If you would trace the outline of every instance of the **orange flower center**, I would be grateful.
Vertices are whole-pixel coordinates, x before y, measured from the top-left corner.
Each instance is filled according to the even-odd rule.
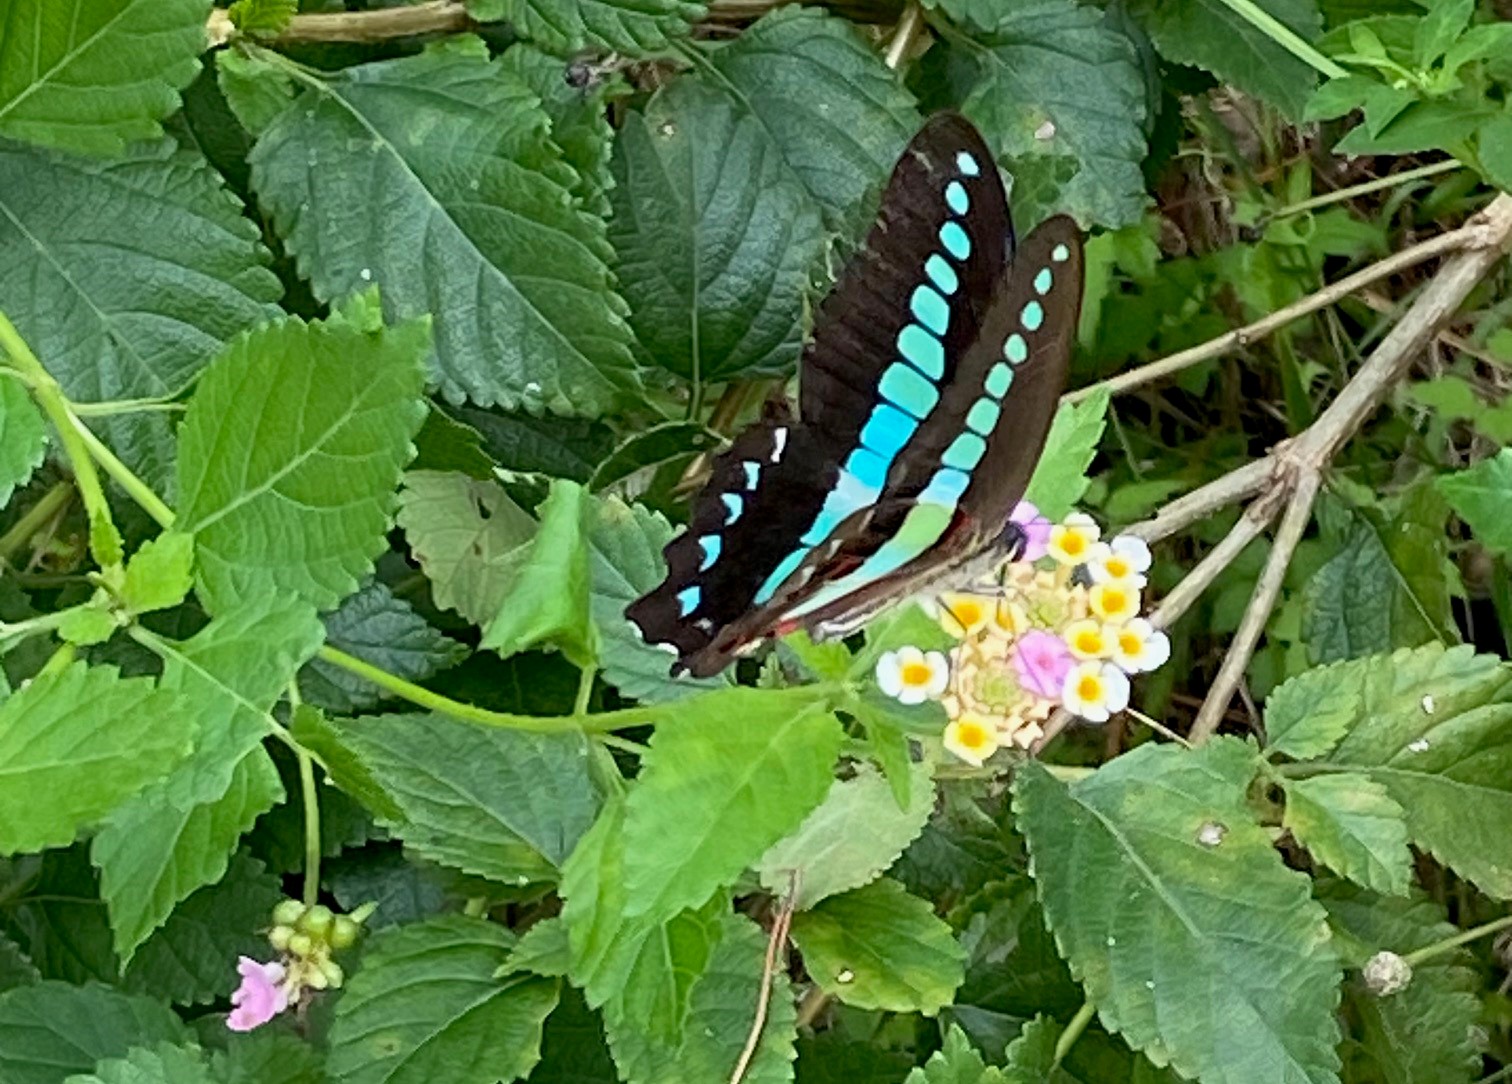
[[[984,616],[982,608],[979,604],[973,601],[955,601],[950,604],[948,612],[956,623],[964,629],[968,629],[980,622]]]
[[[1075,556],[1084,552],[1086,545],[1085,540],[1077,533],[1067,533],[1062,540],[1061,547],[1068,555]]]
[[[910,686],[924,686],[928,684],[932,675],[931,668],[924,662],[911,662],[902,666],[901,677],[903,684]]]
[[[1129,565],[1125,559],[1115,556],[1108,559],[1104,566],[1110,576],[1116,579],[1120,579],[1129,575],[1131,570]]]
[[[1078,696],[1085,701],[1095,701],[1100,699],[1102,690],[1100,677],[1089,674],[1080,678],[1077,687]]]
[[[1133,632],[1125,631],[1120,633],[1119,640],[1121,650],[1128,655],[1137,655],[1143,646],[1140,638]]]
[[[1095,630],[1088,629],[1081,632],[1077,636],[1076,646],[1081,652],[1089,654],[1096,654],[1101,652],[1103,644],[1101,634]]]
[[[958,739],[963,747],[974,750],[984,749],[990,743],[988,733],[984,727],[975,723],[963,723],[958,730]]]
[[[1124,612],[1128,607],[1128,598],[1125,592],[1116,589],[1103,592],[1103,607],[1110,614],[1116,614]]]

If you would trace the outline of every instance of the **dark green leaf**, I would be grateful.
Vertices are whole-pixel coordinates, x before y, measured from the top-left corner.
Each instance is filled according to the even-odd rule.
[[[549,119],[528,87],[475,39],[457,39],[416,56],[351,67],[307,89],[260,136],[251,158],[253,185],[319,298],[331,301],[376,282],[386,310],[395,319],[430,313],[436,322],[432,375],[448,399],[593,416],[604,412],[635,390],[622,302],[612,289],[602,222],[575,208],[548,133]]]
[[[555,52],[565,54],[589,45],[639,55],[664,51],[674,38],[686,35],[688,22],[701,16],[704,6],[685,0],[545,0],[467,0],[474,18],[508,20],[523,34]]]
[[[924,1066],[912,1069],[904,1084],[1007,1084],[1008,1079],[999,1069],[987,1066],[980,1054],[974,1049],[964,1032],[953,1024],[947,1033],[943,1046],[931,1056]]]
[[[574,191],[587,210],[595,214],[607,214],[609,210],[607,194],[613,183],[609,168],[614,132],[609,123],[605,106],[605,90],[609,84],[596,88],[571,86],[567,77],[569,68],[562,60],[526,43],[519,43],[506,50],[502,58],[503,66],[518,76],[540,98],[542,107],[550,118],[551,137],[578,176]]]
[[[654,473],[657,469],[671,462],[690,461],[695,455],[716,449],[722,442],[722,438],[702,424],[691,422],[671,422],[655,426],[631,436],[595,469],[589,484],[590,488],[596,491],[612,488],[619,493],[633,490],[638,476]]]
[[[123,1057],[100,1060],[93,1072],[69,1077],[66,1084],[215,1084],[200,1047],[160,1044],[152,1048],[138,1047],[131,1050]]]
[[[188,1038],[185,1027],[164,1003],[144,997],[129,995],[99,985],[71,986],[60,982],[46,981],[0,993],[0,1078],[11,1084],[61,1084],[70,1074],[90,1072],[101,1059],[123,1056],[130,1048],[162,1042],[182,1042]]]

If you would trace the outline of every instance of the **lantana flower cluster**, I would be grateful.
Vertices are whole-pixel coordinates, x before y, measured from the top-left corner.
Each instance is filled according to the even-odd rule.
[[[284,899],[274,907],[268,941],[279,957],[265,962],[241,955],[237,967],[241,982],[231,996],[233,1008],[226,1020],[229,1030],[249,1032],[305,1000],[311,992],[342,987],[345,975],[340,965],[332,957],[333,952],[351,947],[358,940],[363,924],[377,907],[369,903],[346,915],[336,914],[321,904],[307,906],[299,900]]]
[[[1059,706],[1091,722],[1104,722],[1128,705],[1131,675],[1152,671],[1169,660],[1170,640],[1140,613],[1152,555],[1143,540],[1127,534],[1103,541],[1098,525],[1086,514],[1074,513],[1054,525],[1026,501],[1011,516],[1028,538],[1022,557],[1006,564],[988,589],[944,595],[923,604],[957,642],[948,653],[907,647],[883,655],[875,672],[880,690],[906,704],[940,701],[950,720],[943,739],[948,751],[978,767],[1002,747],[1028,748],[1043,735],[1043,722]]]

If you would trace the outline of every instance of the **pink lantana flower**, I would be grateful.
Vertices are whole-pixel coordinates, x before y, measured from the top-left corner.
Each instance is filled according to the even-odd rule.
[[[1063,638],[1040,628],[1025,633],[1018,641],[1012,659],[1022,687],[1040,697],[1056,698],[1060,696],[1066,676],[1074,665],[1075,661]]]
[[[1019,560],[1026,562],[1036,561],[1045,556],[1052,526],[1051,522],[1041,514],[1035,505],[1027,501],[1019,501],[1009,518],[1011,523],[1019,527],[1025,535],[1025,549]]]
[[[237,969],[242,979],[240,986],[230,997],[234,1008],[227,1018],[227,1026],[230,1030],[242,1032],[250,1031],[264,1024],[289,1007],[289,994],[285,981],[287,972],[285,966],[277,961],[262,963],[246,956],[239,956]]]

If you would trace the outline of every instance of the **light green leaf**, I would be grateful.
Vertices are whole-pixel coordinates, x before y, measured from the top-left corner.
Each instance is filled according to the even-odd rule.
[[[1137,222],[1147,199],[1140,167],[1146,151],[1142,125],[1147,109],[1143,82],[1131,40],[1104,22],[1103,12],[1065,0],[1036,0],[1008,8],[993,34],[982,37],[981,44],[960,42],[978,71],[974,87],[964,103],[964,111],[978,123],[988,141],[1013,173],[1019,156],[1072,156],[1081,167],[1060,193],[1060,209],[1075,216],[1079,222],[1117,228]],[[1046,122],[1053,126],[1053,135],[1043,139]]]
[[[1261,1078],[1328,1084],[1338,1080],[1338,1026],[1333,1014],[1340,974],[1320,907],[1310,899],[1308,877],[1285,868],[1264,830],[1252,821],[1245,794],[1257,767],[1256,751],[1237,739],[1219,738],[1193,752],[1154,742],[1127,753],[1068,788],[1033,760],[1021,766],[1014,785],[1016,821],[1026,840],[1045,915],[1063,954],[1104,1024],[1153,1061],[1210,1084],[1248,1084]]]
[[[491,1084],[524,1078],[539,1060],[542,1025],[558,1000],[558,981],[522,974],[494,977],[513,945],[513,934],[497,924],[452,914],[376,933],[364,955],[362,969],[350,979],[336,1008],[327,1067],[330,1079],[338,1084],[428,1084],[440,1080],[462,1084]]]
[[[203,886],[220,882],[240,838],[258,818],[283,798],[284,792],[276,770],[265,749],[254,747],[232,766],[229,780],[220,794],[185,808],[172,802],[160,787],[137,796],[118,808],[91,843],[91,860],[100,871],[100,893],[108,908],[116,951],[123,964],[130,963],[137,948],[172,915],[176,906]]]
[[[1437,479],[1438,490],[1448,501],[1456,514],[1468,524],[1478,540],[1490,550],[1503,555],[1512,555],[1512,449],[1503,449],[1496,455],[1471,468]]]
[[[675,531],[660,513],[610,497],[599,500],[591,533],[592,611],[601,643],[600,662],[605,680],[616,686],[623,695],[645,702],[669,701],[730,684],[729,675],[706,679],[672,678],[670,672],[671,659],[662,651],[643,642],[636,627],[623,617],[627,605],[659,584],[667,571],[661,551]]]
[[[702,17],[704,5],[684,0],[468,0],[469,11],[478,20],[508,20],[518,32],[553,52],[567,54],[590,45],[638,56],[658,53],[670,47],[672,41],[687,34],[689,23]]]
[[[484,624],[501,610],[519,564],[524,560],[537,525],[533,517],[523,509],[496,482],[475,480],[454,472],[414,471],[405,474],[398,518],[412,552],[431,582],[433,599],[439,607],[455,610],[474,624]]]
[[[359,803],[379,819],[394,823],[403,822],[404,814],[360,755],[344,741],[342,732],[318,709],[308,704],[301,704],[292,714],[289,726],[291,735],[304,748],[318,756],[330,779],[345,794]]]
[[[0,704],[0,853],[11,854],[70,844],[78,830],[99,820],[124,799],[168,773],[191,749],[197,718],[189,703],[148,678],[121,678],[115,668],[74,664],[59,673],[41,675]]]
[[[905,811],[895,799],[887,780],[869,765],[862,765],[851,778],[835,781],[823,802],[809,814],[797,829],[771,847],[753,866],[765,888],[777,895],[786,896],[796,876],[796,908],[804,911],[825,898],[867,885],[886,871],[903,851],[921,832],[933,808],[934,788],[929,764],[916,762],[907,769],[910,801]]]
[[[707,76],[709,84],[730,94],[739,111],[753,114],[795,176],[822,207],[833,226],[873,188],[881,184],[920,121],[912,98],[853,24],[814,7],[792,5],[773,9],[732,42],[710,53],[710,60],[718,77]]]
[[[1358,978],[1344,985],[1351,1018],[1358,1021],[1357,1044],[1368,1059],[1367,1078],[1386,1084],[1465,1084],[1480,1077],[1481,1056],[1476,1037],[1482,1009],[1476,993],[1481,986],[1473,957],[1463,948],[1438,952],[1412,966],[1412,978],[1406,989],[1385,997],[1372,994]],[[1404,955],[1442,942],[1462,932],[1444,920],[1442,908],[1429,900],[1389,898],[1339,882],[1321,885],[1318,898],[1328,912],[1341,952],[1350,968],[1361,968],[1377,951],[1388,950]]]
[[[274,35],[286,29],[298,11],[298,0],[235,0],[226,11],[239,31],[246,34],[261,35]]]
[[[943,1046],[931,1056],[924,1066],[912,1069],[904,1084],[1007,1084],[1008,1079],[999,1068],[988,1066],[959,1026],[953,1023],[947,1032]]]
[[[166,1005],[155,999],[126,994],[100,985],[75,986],[55,981],[46,981],[0,993],[0,1077],[8,1084],[60,1084],[73,1072],[90,1072],[101,1059],[123,1056],[132,1048],[160,1042],[184,1042],[189,1036],[186,1027]]]
[[[47,434],[43,418],[25,386],[15,379],[0,379],[0,509],[8,504],[15,489],[25,484],[46,456]]]
[[[658,928],[632,924],[631,930],[645,930],[632,957],[627,954],[623,983],[603,1007],[606,1038],[615,1050],[622,1074],[630,1076],[644,1075],[653,1067],[635,1065],[629,1054],[638,1048],[654,1054],[660,1046],[675,1051],[685,1035],[692,988],[704,972],[725,931],[721,921],[729,915],[729,900],[717,896],[704,908],[679,914]],[[637,1047],[635,1038],[651,1040],[646,1047]]]
[[[81,646],[100,644],[109,639],[120,626],[112,614],[103,610],[93,608],[73,609],[65,614],[57,630],[59,637],[69,643]]]
[[[194,539],[191,534],[170,530],[143,544],[127,565],[121,597],[128,611],[134,614],[173,607],[183,601],[193,585],[192,568],[194,553]]]
[[[281,285],[268,268],[258,229],[207,163],[189,155],[146,154],[101,164],[0,143],[0,306],[72,400],[83,402],[172,395],[182,391],[224,343],[240,331],[276,314]],[[136,0],[126,5],[106,0],[89,6],[146,9],[158,0]],[[102,424],[97,430],[110,442],[119,428]],[[182,6],[179,0],[164,0],[164,8]]]
[[[528,550],[516,568],[502,607],[486,628],[480,645],[507,657],[546,643],[558,647],[567,659],[582,670],[596,665],[598,637],[590,615],[590,566],[587,533],[593,512],[592,499],[584,487],[572,481],[553,480],[549,494],[538,510],[540,523]]]
[[[824,243],[817,205],[797,180],[759,118],[718,88],[680,78],[658,92],[642,111],[630,114],[615,143],[611,230],[632,328],[651,361],[689,380],[710,382],[758,374],[780,374],[795,366],[802,343],[804,299],[810,270]]]
[[[0,36],[0,135],[89,153],[120,154],[130,142],[153,139],[162,133],[158,121],[178,109],[180,92],[198,72],[198,56],[207,46],[205,27],[210,0],[11,0]]]
[[[436,322],[432,376],[449,400],[591,416],[606,412],[636,390],[623,303],[613,289],[602,222],[573,206],[558,152],[548,138],[549,119],[528,87],[473,39],[462,39],[415,56],[350,67],[305,90],[261,135],[250,158],[254,188],[319,299],[331,300],[376,282],[391,319],[431,314]]]
[[[344,600],[338,609],[325,616],[325,643],[408,681],[421,682],[458,662],[468,654],[467,648],[428,625],[405,600],[396,597],[386,585],[375,580]],[[375,706],[390,693],[340,667],[316,657],[300,673],[300,688],[305,701],[341,713],[349,713]]]
[[[167,998],[180,1005],[202,1004],[229,996],[238,981],[231,963],[241,954],[264,958],[268,953],[267,931],[273,906],[284,896],[279,879],[256,860],[243,855],[233,858],[224,878],[197,890],[172,911],[165,924],[138,949],[122,983],[130,991]]]
[[[179,1046],[160,1044],[153,1048],[139,1047],[131,1049],[124,1057],[104,1059],[96,1065],[93,1072],[69,1076],[64,1084],[216,1084],[200,1048],[196,1046]]]
[[[521,936],[503,967],[508,972],[526,971],[545,977],[566,977],[570,970],[570,946],[565,922],[559,916],[540,920]]]
[[[1314,667],[1288,680],[1271,692],[1265,703],[1264,723],[1268,749],[1299,760],[1323,756],[1338,744],[1358,717],[1362,701],[1356,682],[1340,679],[1351,663],[1338,663],[1330,666]]]
[[[1291,119],[1299,119],[1318,78],[1316,71],[1239,13],[1239,9],[1219,0],[1142,0],[1133,7],[1133,14],[1146,29],[1163,57],[1174,63],[1195,65],[1214,74],[1218,79],[1278,107]],[[1316,0],[1257,0],[1256,6],[1308,42],[1316,41],[1324,29]]]
[[[842,731],[833,714],[806,689],[783,691],[732,689],[687,702],[658,725],[642,762],[642,771],[628,798],[625,831],[626,914],[657,921],[704,902],[717,888],[732,883],[744,868],[800,823],[828,792]]]
[[[1385,786],[1391,797],[1405,809],[1409,839],[1495,897],[1512,898],[1512,838],[1503,828],[1512,816],[1512,781],[1504,767],[1512,752],[1512,674],[1495,656],[1475,654],[1469,646],[1447,649],[1435,644],[1359,660],[1335,668],[1337,681],[1355,686],[1359,706],[1345,737],[1328,757],[1329,762],[1362,771]]]
[[[556,871],[594,820],[600,802],[588,773],[588,742],[582,733],[538,734],[461,722],[439,715],[412,714],[331,721],[331,725],[403,814],[403,821],[391,825],[413,851],[442,864],[508,884],[556,879]]]
[[[1478,153],[1480,169],[1488,181],[1505,192],[1512,191],[1512,115],[1504,113],[1482,124],[1477,133]],[[1503,23],[1502,30],[1512,30]]]
[[[229,347],[201,378],[179,431],[179,528],[196,536],[199,592],[211,612],[225,610],[239,600],[279,590],[295,593],[320,608],[330,608],[356,589],[386,545],[396,487],[425,414],[420,363],[428,338],[426,322],[418,319],[389,329],[379,327],[372,296],[351,301],[325,322],[308,324],[292,317],[248,333]]]
[[[728,1080],[754,1026],[753,1009],[760,995],[767,935],[744,915],[724,913],[718,924],[718,942],[693,980],[680,1042],[669,1043],[649,1033],[610,1027],[609,1039],[619,1074],[630,1084],[655,1084],[672,1079],[703,1082]],[[773,976],[768,1012],[750,1064],[742,1080],[747,1084],[788,1084],[793,1078],[794,1043],[796,1036],[796,1014],[791,985],[786,975],[780,971]],[[677,1067],[675,1079],[666,1075],[669,1066]]]
[[[1025,493],[1025,499],[1034,504],[1044,516],[1056,522],[1073,510],[1088,488],[1087,470],[1096,454],[1105,428],[1109,394],[1103,389],[1079,404],[1062,404],[1056,412],[1044,449]]]
[[[929,902],[911,895],[898,882],[885,878],[841,895],[829,897],[810,910],[794,915],[791,938],[803,954],[808,973],[825,992],[846,1004],[865,1009],[898,1012],[917,1012],[932,1016],[951,1001],[964,976],[965,954],[948,925],[934,915]]]
[[[286,109],[297,92],[290,70],[275,59],[228,49],[216,54],[215,68],[218,86],[229,108],[248,134],[259,135]]]
[[[1384,785],[1358,773],[1339,773],[1285,781],[1286,804],[1283,825],[1321,863],[1365,887],[1391,895],[1406,895],[1411,882],[1412,856],[1407,844],[1407,831],[1402,807],[1392,799]]]

